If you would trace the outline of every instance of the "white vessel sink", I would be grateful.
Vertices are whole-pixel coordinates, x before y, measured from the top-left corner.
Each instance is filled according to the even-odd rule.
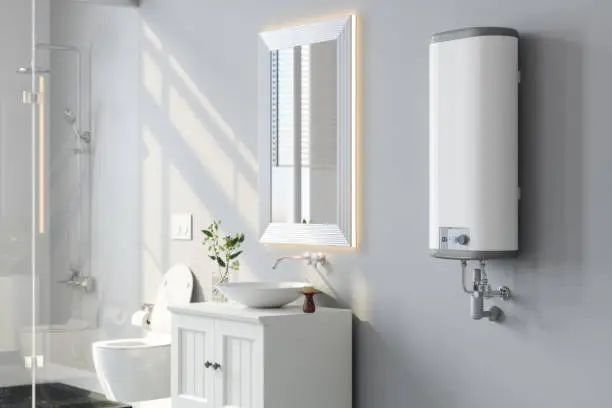
[[[278,308],[297,300],[300,295],[296,291],[312,286],[302,282],[239,282],[235,283],[230,283],[215,285],[228,299],[248,307],[257,308]]]

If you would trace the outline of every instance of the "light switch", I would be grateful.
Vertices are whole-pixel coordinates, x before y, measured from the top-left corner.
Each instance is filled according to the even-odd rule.
[[[171,222],[171,238],[174,240],[192,240],[192,214],[173,214]]]

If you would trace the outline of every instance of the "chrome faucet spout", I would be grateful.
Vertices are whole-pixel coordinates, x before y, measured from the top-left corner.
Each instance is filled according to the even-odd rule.
[[[311,265],[315,267],[315,268],[319,265],[323,265],[327,263],[325,255],[321,253],[314,254],[307,252],[303,254],[295,256],[289,256],[279,257],[271,268],[275,270],[282,261],[287,260],[301,260],[306,261],[307,265]]]
[[[273,270],[277,269],[278,265],[284,260],[286,259],[283,257],[280,258],[278,258],[275,262],[272,267]]]
[[[305,260],[309,258],[305,255],[299,255],[297,256],[290,256],[280,257],[277,259],[272,267],[273,270],[277,269],[278,265],[283,261],[288,260]]]

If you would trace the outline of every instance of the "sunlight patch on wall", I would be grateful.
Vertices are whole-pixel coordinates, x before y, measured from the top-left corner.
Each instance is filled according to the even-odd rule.
[[[363,322],[371,322],[371,308],[372,302],[368,283],[360,271],[354,271],[352,274],[352,301],[351,303],[353,312],[356,317]]]
[[[218,188],[228,200],[232,201],[233,195],[234,164],[230,157],[225,153],[213,136],[203,124],[191,108],[188,102],[179,93],[175,88],[170,88],[168,98],[168,113],[170,120],[173,125],[179,132],[189,147],[194,158],[197,158],[207,173],[200,176],[214,181]],[[212,190],[209,194],[216,194]]]
[[[143,158],[142,167],[142,202],[141,215],[142,219],[143,261],[143,277],[156,276],[161,273],[159,257],[162,253],[164,242],[162,235],[163,225],[166,221],[163,217],[163,200],[167,200],[162,191],[162,179],[163,175],[162,150],[152,130],[145,126],[142,132],[142,138],[146,153]],[[143,287],[143,294],[147,294]]]
[[[235,201],[238,212],[248,226],[249,231],[258,231],[259,227],[259,200],[257,191],[246,179],[242,173],[238,172],[236,175],[236,197]]]
[[[142,24],[142,33],[143,35],[155,49],[160,50],[162,49],[162,44],[161,40],[147,23],[143,21]]]
[[[152,55],[148,51],[143,51],[141,61],[141,74],[143,86],[156,104],[161,107],[163,103],[163,90],[164,86],[163,75],[159,66],[155,61]]]
[[[228,139],[232,141],[236,141],[236,135],[232,129],[213,105],[209,99],[200,91],[198,86],[193,81],[187,73],[173,56],[169,56],[168,61],[169,65],[173,70],[177,77],[181,79],[186,87],[191,91],[194,97],[206,111],[214,122]]]
[[[192,183],[189,182],[184,178],[179,166],[173,163],[169,163],[169,191],[168,198],[170,206],[175,212],[185,211],[186,213],[190,209],[202,206],[202,200],[199,199]],[[207,213],[206,211],[201,214]]]
[[[242,157],[245,163],[248,165],[249,169],[253,171],[256,175],[258,171],[258,160],[256,156],[252,152],[240,139],[236,143],[236,147],[237,151]]]
[[[247,146],[240,140],[236,136],[235,132],[212,103],[203,93],[198,86],[190,77],[180,64],[171,54],[168,58],[168,63],[178,78],[182,81],[184,86],[191,92],[193,96],[207,113],[210,119],[213,123],[229,141],[234,142],[236,150],[242,157],[245,162],[253,172],[257,172],[257,158]]]
[[[146,248],[145,246],[142,253],[142,268],[143,274],[141,280],[141,287],[142,299],[146,301],[153,301],[156,297],[157,291],[161,282],[164,272],[157,261],[154,253]]]
[[[323,268],[319,268],[319,272],[310,266],[302,266],[299,270],[299,281],[307,282],[316,288],[332,298],[337,299],[338,296],[333,287],[325,275],[327,272]]]

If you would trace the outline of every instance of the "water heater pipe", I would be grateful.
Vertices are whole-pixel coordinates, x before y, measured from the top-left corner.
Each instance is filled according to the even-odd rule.
[[[473,275],[472,288],[468,289],[465,284],[465,274],[467,267],[467,261],[461,260],[462,272],[462,285],[464,292],[470,294],[471,303],[471,317],[475,320],[480,320],[487,317],[490,321],[497,322],[501,321],[504,315],[502,310],[498,306],[493,306],[488,310],[484,310],[484,299],[489,298],[498,297],[505,301],[509,301],[512,297],[512,292],[508,287],[504,286],[500,287],[496,290],[492,290],[485,271],[485,265],[484,261],[480,261],[479,267],[473,270]]]

